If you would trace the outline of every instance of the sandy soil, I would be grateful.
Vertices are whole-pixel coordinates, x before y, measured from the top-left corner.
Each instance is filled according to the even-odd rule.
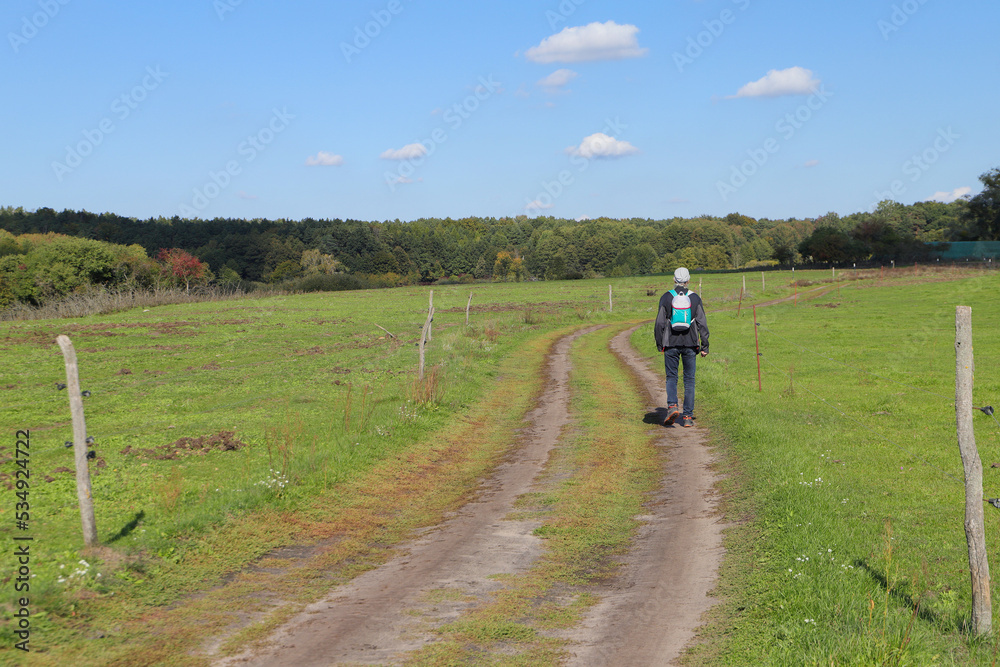
[[[517,497],[531,490],[569,418],[569,349],[573,340],[598,328],[590,326],[559,340],[548,360],[546,390],[529,416],[518,448],[483,485],[477,499],[416,540],[398,547],[399,555],[377,569],[365,573],[304,610],[276,631],[267,648],[218,661],[217,665],[283,665],[386,664],[433,639],[428,630],[451,620],[501,586],[492,575],[520,572],[531,566],[542,550],[540,540],[531,534],[538,522],[508,518]],[[703,429],[654,426],[666,451],[662,486],[652,501],[637,543],[618,576],[596,592],[603,600],[590,611],[583,624],[565,636],[573,640],[573,665],[670,665],[692,638],[701,616],[713,601],[708,597],[722,553],[721,525],[713,503],[710,455],[703,443]],[[666,405],[662,376],[647,368],[628,344],[628,331],[614,338],[612,348],[639,376],[643,384],[651,389],[648,422]]]

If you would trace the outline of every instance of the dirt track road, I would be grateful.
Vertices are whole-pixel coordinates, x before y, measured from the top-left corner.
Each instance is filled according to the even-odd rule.
[[[434,639],[429,630],[451,620],[501,586],[493,575],[518,572],[530,567],[541,551],[541,540],[532,534],[538,522],[507,519],[518,496],[531,490],[564,426],[569,423],[569,351],[573,340],[600,327],[589,327],[558,340],[549,358],[546,390],[529,418],[518,449],[483,485],[479,497],[420,538],[398,547],[398,557],[360,576],[298,614],[274,634],[267,649],[218,661],[218,665],[284,665],[387,664]],[[658,442],[665,450],[662,484],[649,507],[639,536],[618,577],[596,592],[601,598],[580,626],[564,636],[572,640],[573,665],[670,665],[693,636],[702,614],[713,603],[709,595],[722,554],[721,525],[713,503],[709,453],[703,443],[702,428],[653,427],[659,432]],[[629,330],[614,337],[612,348],[651,390],[648,413],[666,405],[662,377],[646,367],[628,343]]]

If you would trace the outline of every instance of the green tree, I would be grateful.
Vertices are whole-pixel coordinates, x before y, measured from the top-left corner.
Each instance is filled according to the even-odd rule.
[[[0,229],[0,257],[11,255],[22,254],[22,250],[20,244],[15,236],[9,232],[3,229]]]
[[[557,253],[550,258],[544,274],[545,280],[560,280],[565,278],[567,274],[567,265],[565,257],[562,253]]]
[[[979,179],[984,187],[982,191],[970,199],[963,218],[971,223],[980,240],[1000,240],[1000,166],[980,175]]]
[[[238,284],[241,279],[239,273],[234,270],[233,268],[228,265],[224,265],[220,271],[219,276],[219,283],[226,286],[230,286]]]
[[[294,260],[284,260],[278,264],[268,277],[269,281],[273,283],[288,279],[295,278],[303,274],[301,263]]]
[[[818,227],[808,238],[799,243],[799,252],[806,257],[811,257],[815,262],[832,263],[841,263],[858,259],[863,256],[864,250],[863,246],[844,232],[830,226]]]

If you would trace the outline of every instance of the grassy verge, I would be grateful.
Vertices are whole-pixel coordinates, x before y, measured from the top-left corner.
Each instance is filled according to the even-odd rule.
[[[710,426],[725,474],[726,512],[735,526],[727,535],[727,555],[717,593],[724,599],[702,634],[703,643],[687,655],[687,665],[856,665],[995,664],[997,641],[969,636],[971,597],[964,527],[963,469],[955,437],[954,388],[954,305],[972,305],[977,374],[975,405],[995,403],[1000,387],[1000,343],[992,333],[1000,323],[994,299],[1000,280],[990,275],[938,283],[919,275],[892,284],[846,283],[811,302],[786,303],[758,309],[763,391],[758,391],[752,313],[709,312],[713,352],[698,369],[698,415]],[[1000,428],[991,418],[975,414],[977,443],[984,463],[986,496],[1000,495],[1000,477],[991,464],[1000,460]],[[988,544],[1000,526],[1000,514],[986,506]],[[645,326],[635,334],[640,341],[650,336]]]
[[[572,627],[595,600],[587,586],[613,574],[639,526],[635,518],[657,480],[661,464],[653,439],[636,408],[644,399],[633,377],[608,350],[609,339],[622,327],[610,327],[584,336],[574,343],[571,378],[573,423],[552,455],[537,490],[519,501],[519,516],[536,516],[544,522],[535,532],[544,539],[545,553],[527,573],[506,577],[506,587],[485,604],[440,629],[441,640],[415,653],[406,664],[421,665],[473,664],[506,665],[557,665],[566,655],[557,631]]]

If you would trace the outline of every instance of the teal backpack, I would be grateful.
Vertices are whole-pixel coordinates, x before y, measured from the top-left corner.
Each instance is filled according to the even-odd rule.
[[[676,333],[682,333],[686,332],[690,329],[693,317],[692,314],[692,303],[688,293],[678,294],[676,290],[670,290],[669,292],[672,296],[671,304],[672,308],[670,324],[672,330]]]

